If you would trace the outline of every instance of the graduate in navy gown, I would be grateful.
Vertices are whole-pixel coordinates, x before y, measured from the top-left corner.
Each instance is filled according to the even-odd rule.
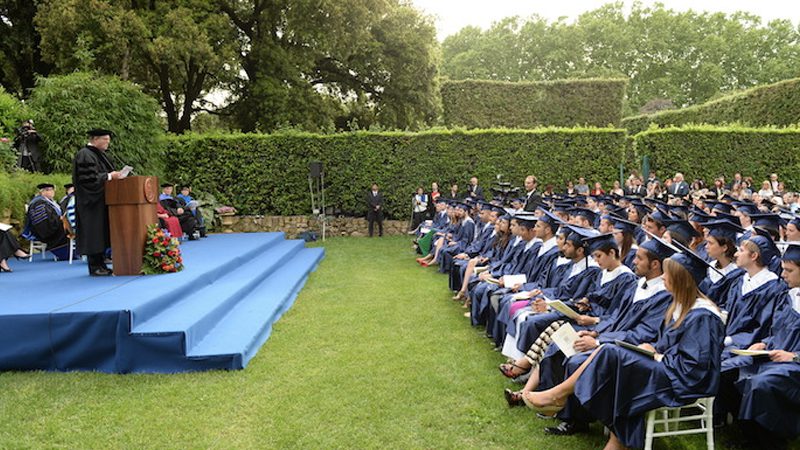
[[[800,436],[800,245],[794,244],[789,246],[783,256],[782,278],[790,288],[787,294],[778,300],[769,336],[762,340],[749,346],[748,350],[768,352],[762,356],[736,356],[737,361],[730,361],[736,368],[723,373],[723,379],[718,397],[726,408],[716,412],[721,415],[730,412],[739,418],[735,428],[746,431],[739,436],[752,448],[784,448],[787,440]],[[716,422],[724,422],[727,417],[715,417]]]
[[[602,344],[562,383],[546,391],[526,393],[522,398],[527,405],[545,414],[559,412],[570,402],[571,410],[582,408],[592,417],[602,422],[610,431],[610,437],[605,449],[643,448],[645,433],[645,416],[647,411],[665,406],[674,407],[686,404],[696,399],[715,395],[719,384],[720,355],[724,330],[720,310],[699,292],[697,285],[706,275],[706,262],[693,253],[684,251],[664,260],[664,281],[666,289],[672,293],[673,300],[668,310],[656,344],[640,344],[640,348],[654,352],[650,357],[614,344]]]
[[[592,330],[582,330],[578,332],[580,338],[575,342],[574,349],[578,353],[568,359],[568,363],[576,368],[589,356],[589,352],[604,343],[612,343],[617,339],[636,344],[654,342],[658,337],[667,309],[671,302],[671,294],[665,290],[663,282],[662,261],[676,252],[676,249],[658,238],[650,238],[637,251],[635,270],[639,279],[635,286],[625,293],[626,297],[617,314],[602,321]],[[536,370],[531,375],[522,391],[517,392],[505,391],[506,398],[511,406],[522,404],[522,394],[535,390],[549,389],[564,379],[564,355],[556,344],[550,344]],[[556,427],[546,429],[547,432],[560,435],[588,429],[588,422],[565,422]],[[514,364],[525,365],[521,361]],[[531,357],[530,350],[527,357]]]
[[[454,232],[451,239],[444,245],[429,264],[437,264],[442,265],[445,253],[451,256],[460,253],[472,242],[475,237],[476,224],[470,214],[471,207],[465,203],[456,203],[456,215],[459,220],[459,225]]]
[[[479,201],[480,209],[478,215],[480,227],[475,227],[476,237],[459,252],[457,248],[448,248],[442,255],[442,261],[439,267],[441,273],[450,273],[456,260],[467,261],[490,247],[493,236],[494,228],[494,222],[497,218],[497,214],[494,210],[494,206],[487,202]]]
[[[741,227],[726,219],[705,222],[704,227],[708,230],[706,238],[706,245],[705,250],[709,258],[703,258],[712,262],[713,268],[709,268],[707,277],[701,283],[699,288],[706,296],[717,304],[723,303],[727,297],[730,287],[746,272],[735,264],[735,260],[737,234],[744,231]]]
[[[466,265],[462,266],[456,266],[453,271],[458,270],[458,274],[451,274],[458,281],[451,281],[452,288],[459,287],[453,300],[465,301],[465,307],[468,306],[469,299],[468,295],[469,285],[477,283],[477,278],[474,274],[479,267],[483,270],[490,270],[494,267],[498,267],[502,262],[514,248],[514,242],[519,239],[512,231],[512,223],[511,216],[507,214],[503,214],[496,219],[495,226],[495,235],[492,239],[492,244],[488,250],[470,259]]]
[[[638,247],[637,241],[635,235],[641,229],[640,224],[623,219],[614,217],[612,219],[614,233],[619,246],[623,264],[633,270],[635,266],[634,260]]]

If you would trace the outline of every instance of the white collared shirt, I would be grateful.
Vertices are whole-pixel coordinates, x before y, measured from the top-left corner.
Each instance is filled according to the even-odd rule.
[[[789,294],[791,301],[791,305],[795,312],[800,313],[800,287],[796,288],[789,289]]]
[[[633,299],[633,303],[649,298],[665,289],[663,275],[647,281],[643,276],[637,284],[637,289]],[[646,283],[647,287],[643,287]]]
[[[711,301],[707,299],[703,298],[697,298],[694,304],[691,309],[706,309],[710,311],[719,318],[724,321],[722,314],[717,306]],[[672,319],[677,320],[680,315],[682,309],[681,305],[677,305],[677,306],[673,312]],[[726,346],[729,345],[727,342],[731,337],[726,337]]]
[[[778,277],[775,273],[771,272],[767,267],[765,267],[752,277],[747,274],[744,275],[744,281],[741,290],[741,294],[745,295],[770,281],[777,279]]]
[[[539,248],[537,256],[541,256],[548,251],[557,245],[557,241],[556,237],[553,237],[542,243],[544,244]]]
[[[707,268],[707,275],[711,282],[715,284],[723,278],[723,277],[737,268],[736,264],[731,261],[728,265],[720,269],[715,270],[711,268]]]
[[[524,250],[527,251],[534,245],[539,242],[541,242],[542,241],[538,238],[534,238],[532,239],[526,243]]]
[[[611,281],[612,281],[620,275],[624,273],[632,273],[631,269],[624,264],[620,264],[617,268],[612,271],[604,270],[601,277],[601,286]]]

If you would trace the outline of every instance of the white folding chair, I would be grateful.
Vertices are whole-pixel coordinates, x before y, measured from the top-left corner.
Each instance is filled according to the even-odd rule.
[[[28,259],[31,263],[34,255],[34,250],[38,250],[42,256],[41,260],[46,258],[46,252],[47,244],[41,241],[31,240],[30,242],[29,255],[30,255]]]
[[[705,433],[708,450],[714,450],[713,405],[714,397],[700,398],[689,405],[673,408],[664,407],[649,411],[647,414],[646,431],[645,450],[652,450],[653,438],[662,437]],[[700,425],[696,427],[679,429],[679,422],[694,422]],[[682,410],[690,410],[697,413],[681,417]],[[656,425],[663,426],[663,431],[655,432]],[[672,430],[669,424],[673,425]]]

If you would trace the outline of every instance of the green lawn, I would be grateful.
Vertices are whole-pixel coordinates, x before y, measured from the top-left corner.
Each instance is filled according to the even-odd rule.
[[[112,375],[89,373],[0,373],[0,448],[378,448],[490,448],[581,449],[600,448],[605,441],[598,426],[593,434],[567,438],[548,437],[541,429],[551,422],[539,420],[526,408],[508,409],[501,391],[510,385],[495,368],[503,359],[477,329],[471,328],[459,305],[451,301],[445,276],[415,265],[408,238],[394,237],[377,239],[339,238],[326,241],[326,258],[310,279],[292,309],[275,325],[272,336],[244,371],[167,375]],[[704,448],[702,439],[665,440],[657,449]]]

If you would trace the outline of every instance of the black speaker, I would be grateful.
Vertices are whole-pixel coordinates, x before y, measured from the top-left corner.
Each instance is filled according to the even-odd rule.
[[[321,162],[310,162],[309,164],[309,168],[310,176],[313,177],[319,177],[322,175],[323,167]]]

